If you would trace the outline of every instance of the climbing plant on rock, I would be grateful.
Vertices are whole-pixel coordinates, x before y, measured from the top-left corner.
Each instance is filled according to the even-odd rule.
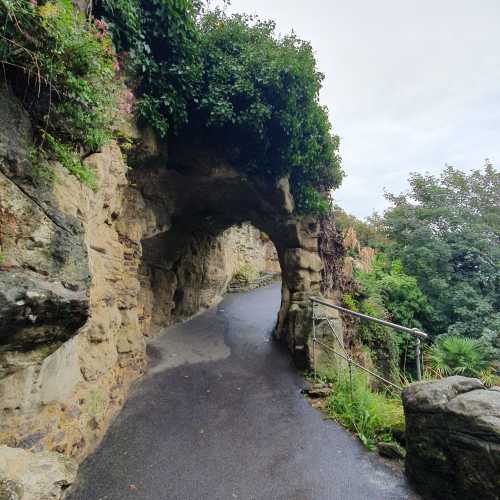
[[[342,177],[338,152],[338,137],[332,135],[327,110],[319,104],[319,93],[323,76],[318,70],[311,45],[292,35],[280,38],[276,35],[274,23],[242,15],[228,16],[219,11],[206,13],[200,23],[203,70],[203,76],[200,96],[191,114],[195,123],[209,128],[215,138],[226,141],[240,167],[252,174],[277,178],[290,174],[292,190],[299,209],[309,212],[320,212],[326,209],[326,200],[321,195],[340,184]]]
[[[124,61],[136,76],[137,110],[139,118],[153,126],[160,136],[197,132],[209,142],[223,148],[235,165],[250,174],[272,180],[289,174],[298,209],[305,212],[322,212],[327,206],[326,192],[339,185],[343,176],[338,153],[338,136],[332,135],[327,110],[318,103],[323,76],[317,69],[312,46],[293,35],[279,37],[275,32],[274,23],[243,15],[229,16],[220,10],[202,11],[200,2],[185,0],[101,0],[94,11],[108,22],[117,49],[124,57]]]

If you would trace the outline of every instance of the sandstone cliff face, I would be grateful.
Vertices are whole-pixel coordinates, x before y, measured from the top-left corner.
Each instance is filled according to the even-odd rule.
[[[0,407],[2,423],[0,439],[3,443],[34,450],[55,450],[79,459],[97,439],[111,417],[121,405],[129,382],[140,374],[144,364],[144,341],[136,312],[139,287],[137,272],[140,260],[140,244],[118,227],[127,181],[125,175],[126,167],[119,149],[114,143],[85,160],[96,172],[100,188],[95,192],[82,185],[62,168],[54,167],[57,180],[52,186],[33,183],[33,167],[29,160],[31,134],[29,120],[13,96],[4,89],[0,102],[0,115],[14,125],[0,131],[0,242],[3,259],[0,277],[1,330],[0,335]]]
[[[32,147],[29,117],[9,89],[0,89],[0,114],[9,125],[0,130],[0,383],[0,444],[36,451],[56,451],[80,461],[103,434],[111,418],[121,408],[131,382],[144,373],[146,337],[219,301],[234,273],[242,264],[251,263],[259,271],[275,271],[283,267],[283,295],[276,333],[303,364],[307,357],[307,338],[310,330],[309,295],[319,293],[322,263],[317,254],[318,224],[314,220],[295,216],[286,178],[274,186],[252,183],[212,153],[194,154],[190,148],[182,148],[165,163],[165,153],[149,136],[139,137],[136,160],[140,165],[131,171],[118,145],[114,142],[84,160],[97,177],[98,190],[92,191],[55,164],[56,182],[37,181],[29,153]],[[268,234],[275,246],[261,232]]]
[[[226,291],[233,275],[245,264],[250,265],[258,272],[281,272],[274,244],[257,229],[247,223],[232,227],[215,236],[203,234],[195,234],[189,239],[182,257],[176,261],[170,261],[168,249],[162,238],[152,238],[143,241],[143,257],[139,271],[141,286],[139,297],[139,313],[141,329],[148,337],[155,335],[163,328],[193,315],[202,310],[213,306],[219,302]]]

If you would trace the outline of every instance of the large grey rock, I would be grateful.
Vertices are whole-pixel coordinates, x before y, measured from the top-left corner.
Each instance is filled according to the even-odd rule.
[[[402,393],[406,419],[406,433],[407,445],[406,468],[409,477],[425,498],[446,499],[498,499],[500,490],[500,395],[498,391],[487,390],[479,380],[456,376],[436,381],[412,384]]]
[[[74,462],[60,454],[52,452],[33,453],[22,449],[0,446],[0,500],[56,500],[62,498],[63,493],[74,481],[77,471],[77,466]]]

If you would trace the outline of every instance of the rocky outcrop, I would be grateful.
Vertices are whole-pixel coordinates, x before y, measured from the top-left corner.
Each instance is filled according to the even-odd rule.
[[[0,379],[19,370],[30,363],[31,358],[43,358],[75,334],[78,328],[84,324],[88,314],[89,302],[87,293],[90,283],[90,272],[88,266],[87,249],[84,243],[84,228],[77,218],[54,209],[50,202],[52,195],[46,190],[36,191],[28,178],[34,172],[28,156],[31,146],[31,127],[27,115],[10,92],[5,88],[0,90],[0,115],[12,126],[0,128],[0,251],[2,258],[0,265]]]
[[[493,390],[487,390],[479,380],[464,377],[454,376],[442,380],[412,384],[402,392],[406,419],[406,435],[407,443],[406,470],[409,477],[425,498],[436,499],[479,499],[490,500],[497,499],[500,491],[500,392]]]
[[[34,453],[23,450],[0,446],[0,499],[5,500],[59,500],[62,494],[75,480],[77,469],[77,465],[69,459],[58,453],[44,452]]]
[[[247,223],[232,227],[224,232],[222,236],[222,246],[229,251],[230,266],[233,270],[233,274],[243,267],[248,266],[257,272],[266,273],[275,273],[277,274],[281,272],[278,256],[274,245],[267,234]]]
[[[0,92],[0,114],[12,127],[0,129],[0,244],[2,256],[0,275],[0,442],[33,451],[54,450],[79,460],[84,456],[102,434],[111,418],[122,405],[129,383],[142,373],[145,356],[144,340],[137,317],[137,298],[140,286],[137,271],[141,258],[140,242],[128,233],[129,227],[121,219],[127,185],[126,165],[118,146],[112,143],[100,152],[89,156],[85,161],[95,174],[100,188],[96,192],[84,186],[57,164],[53,166],[56,181],[52,183],[42,181],[29,156],[32,146],[30,124],[26,113],[7,88]]]

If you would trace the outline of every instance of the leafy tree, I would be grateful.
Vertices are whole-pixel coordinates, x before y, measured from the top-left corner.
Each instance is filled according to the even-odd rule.
[[[404,273],[400,261],[396,260],[389,261],[383,253],[379,253],[376,257],[371,270],[367,271],[357,271],[354,276],[358,284],[358,290],[354,302],[349,303],[344,299],[344,303],[350,308],[380,319],[386,319],[410,328],[422,328],[422,320],[428,314],[429,308],[426,298],[420,289],[415,278]],[[370,322],[362,321],[357,327],[359,339],[370,348],[377,365],[382,372],[397,379],[398,365],[413,359],[413,350],[408,348],[412,342],[410,336],[381,326]]]
[[[487,161],[483,171],[477,170],[467,174],[448,166],[439,177],[429,175],[411,174],[409,192],[401,195],[386,195],[393,204],[378,222],[386,235],[393,243],[390,253],[400,258],[406,272],[416,277],[419,287],[427,297],[433,312],[423,326],[434,336],[445,333],[468,336],[482,341],[488,348],[491,356],[498,354],[500,346],[500,244],[500,173]]]
[[[388,239],[384,235],[376,223],[372,223],[369,218],[367,222],[361,220],[354,216],[347,213],[340,206],[335,205],[332,213],[336,229],[342,234],[346,232],[349,228],[353,228],[356,234],[357,239],[361,247],[366,246],[378,250],[384,251],[385,249],[390,243]]]

